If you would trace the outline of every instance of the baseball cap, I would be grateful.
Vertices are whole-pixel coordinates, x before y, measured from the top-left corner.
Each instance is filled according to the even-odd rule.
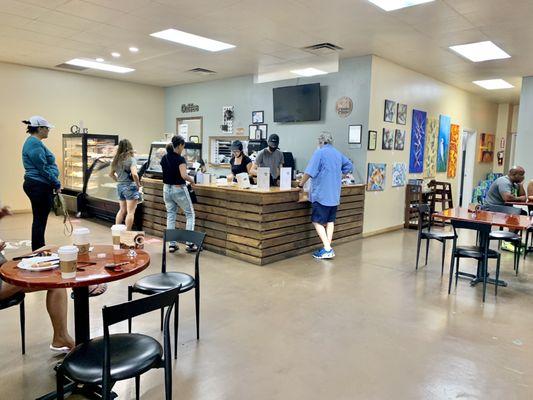
[[[29,123],[28,125],[32,127],[41,127],[54,128],[54,125],[51,125],[47,120],[40,116],[33,116],[28,119]]]
[[[279,136],[276,134],[271,134],[269,137],[267,142],[270,144],[271,143],[277,145],[279,144]]]
[[[232,142],[230,148],[232,151],[236,151],[237,150],[241,151],[243,150],[243,146],[241,141],[237,140],[236,140]]]

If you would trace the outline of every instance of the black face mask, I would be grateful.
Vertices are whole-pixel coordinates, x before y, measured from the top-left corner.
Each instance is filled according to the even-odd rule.
[[[268,147],[271,152],[274,152],[277,148],[277,146],[275,147],[269,145]]]

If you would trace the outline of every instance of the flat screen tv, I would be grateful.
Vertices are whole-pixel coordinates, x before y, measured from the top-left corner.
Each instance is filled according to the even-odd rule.
[[[274,122],[292,122],[315,121],[319,121],[321,117],[321,106],[320,83],[309,84],[285,87],[273,88],[273,95]]]

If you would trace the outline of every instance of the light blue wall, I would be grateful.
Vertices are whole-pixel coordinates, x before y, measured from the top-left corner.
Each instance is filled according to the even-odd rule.
[[[297,169],[303,170],[316,147],[318,134],[324,130],[332,132],[335,139],[335,146],[353,160],[360,178],[364,181],[365,171],[370,95],[371,69],[372,56],[365,56],[345,60],[341,60],[338,73],[309,78],[304,78],[260,84],[254,84],[252,75],[228,79],[170,87],[166,89],[166,128],[168,132],[176,132],[176,117],[204,116],[203,139],[204,143],[203,156],[207,162],[208,156],[208,136],[225,135],[220,129],[222,122],[222,106],[234,106],[235,114],[234,128],[243,127],[247,136],[252,111],[264,109],[265,121],[268,125],[268,134],[277,133],[280,137],[280,147],[285,151],[292,151],[295,158]],[[322,96],[322,120],[315,122],[293,123],[273,123],[272,89],[276,87],[317,82],[321,84]],[[363,124],[363,144],[358,150],[348,145],[348,128],[350,124]],[[348,118],[341,118],[336,114],[335,103],[341,96],[348,96],[354,101],[354,110]],[[195,103],[201,108],[198,113],[181,114],[181,104]]]
[[[533,143],[533,77],[524,77],[522,81],[522,85],[519,109],[516,145],[515,165],[519,165],[525,168],[526,172],[526,184],[527,186],[527,180],[533,179],[533,159],[532,155]]]

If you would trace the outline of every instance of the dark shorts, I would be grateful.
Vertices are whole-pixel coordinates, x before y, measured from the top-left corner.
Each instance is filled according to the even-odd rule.
[[[312,223],[326,224],[331,222],[335,222],[337,210],[337,206],[325,206],[317,202],[312,202]]]

